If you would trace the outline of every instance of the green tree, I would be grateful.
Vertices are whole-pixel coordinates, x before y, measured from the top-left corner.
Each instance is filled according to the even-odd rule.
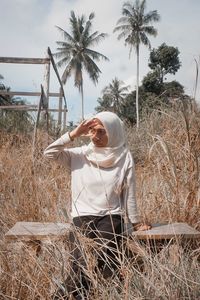
[[[162,84],[164,81],[165,76],[168,74],[172,74],[174,75],[179,69],[181,65],[181,63],[179,59],[179,55],[180,53],[178,49],[178,48],[172,46],[168,46],[164,43],[156,49],[153,49],[150,53],[150,59],[149,66],[157,75],[160,83]]]
[[[66,66],[62,76],[62,80],[64,84],[71,75],[74,74],[74,83],[76,87],[78,87],[80,94],[81,92],[82,106],[82,119],[84,119],[84,104],[83,81],[83,70],[84,68],[95,85],[98,81],[99,76],[101,72],[95,61],[99,61],[100,59],[107,60],[109,59],[102,54],[90,48],[96,45],[108,35],[97,31],[91,33],[92,27],[92,21],[94,18],[94,13],[90,14],[88,19],[86,22],[84,15],[80,17],[76,17],[74,11],[71,11],[70,26],[71,24],[71,33],[68,32],[57,26],[59,30],[63,35],[65,41],[57,41],[58,46],[57,50],[58,52],[54,54],[57,59],[60,59],[57,63],[59,67]]]
[[[10,96],[4,95],[0,95],[0,106],[2,105],[6,105],[10,103],[11,99],[10,101]],[[9,89],[10,88],[5,88],[7,87],[3,84],[2,80],[3,82],[4,77],[0,74],[0,91],[8,91]]]
[[[152,72],[147,73],[147,75],[143,78],[142,83],[143,88],[145,92],[151,92],[157,94],[155,95],[159,95],[161,93],[163,86],[160,82],[159,77],[159,76],[156,71]]]
[[[136,108],[137,124],[137,128],[139,125],[139,106],[138,102],[139,92],[139,55],[140,43],[150,48],[151,46],[148,36],[157,36],[157,31],[151,24],[155,22],[159,21],[160,17],[156,10],[151,11],[145,14],[146,4],[146,0],[141,0],[143,1],[136,0],[134,4],[127,2],[123,3],[122,17],[118,20],[117,25],[114,30],[114,32],[120,31],[121,32],[118,36],[118,39],[125,38],[125,45],[130,46],[130,55],[133,48],[135,48],[137,59],[137,72],[136,95]]]
[[[123,103],[124,98],[128,92],[129,87],[124,85],[124,82],[115,78],[114,78],[110,84],[103,89],[104,100],[105,99],[109,99],[109,100],[114,112],[119,114],[120,112],[120,108],[122,101]]]
[[[24,132],[29,133],[33,128],[33,120],[30,114],[26,111],[16,109],[12,109],[12,105],[25,105],[26,101],[25,100],[20,98],[21,97],[10,97],[10,99],[9,103],[3,104],[1,105],[6,105],[11,107],[11,109],[5,109],[1,110],[0,127],[8,132]]]
[[[28,132],[33,129],[33,121],[31,115],[26,111],[16,110],[18,109],[0,109],[0,128],[7,131],[12,132]],[[0,106],[9,106],[12,108],[12,105],[25,105],[26,103],[27,102],[23,99],[19,97],[12,97],[8,95],[0,95]],[[10,91],[10,87],[6,87],[3,83],[2,81],[4,76],[0,75],[0,90],[5,91]]]
[[[112,102],[112,100],[108,97],[106,96],[108,95],[103,95],[102,98],[100,96],[97,100],[98,106],[94,109],[98,112],[105,111],[113,111]]]
[[[176,80],[169,82],[165,82],[163,85],[163,89],[165,93],[165,95],[169,97],[170,98],[175,98],[182,97],[184,94],[184,87],[177,81]]]

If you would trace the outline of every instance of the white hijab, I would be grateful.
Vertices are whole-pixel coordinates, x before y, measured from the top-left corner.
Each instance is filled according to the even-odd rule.
[[[99,167],[106,168],[110,168],[116,166],[119,161],[123,158],[126,159],[130,158],[131,160],[131,155],[127,148],[125,138],[125,133],[123,123],[119,117],[115,114],[111,112],[100,112],[93,117],[99,119],[102,123],[107,133],[108,137],[108,143],[106,147],[96,147],[92,142],[88,145],[83,147],[83,152],[89,161]]]

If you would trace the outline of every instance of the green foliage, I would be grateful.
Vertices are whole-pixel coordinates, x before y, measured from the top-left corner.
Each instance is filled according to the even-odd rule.
[[[105,104],[110,106],[114,112],[119,112],[120,110],[121,103],[122,103],[124,98],[128,92],[128,86],[125,86],[124,82],[116,78],[114,78],[110,84],[104,88],[102,92],[103,94],[103,103],[105,107]]]
[[[57,51],[54,55],[58,60],[57,65],[60,67],[64,66],[65,68],[62,76],[62,80],[64,84],[71,75],[74,74],[74,83],[81,93],[82,99],[82,104],[83,106],[83,69],[85,69],[89,76],[92,81],[96,84],[100,75],[101,71],[95,62],[101,59],[108,60],[108,58],[102,54],[96,51],[91,49],[94,45],[96,45],[108,35],[104,33],[100,33],[97,31],[91,33],[92,27],[92,22],[94,18],[94,13],[90,14],[88,19],[86,22],[84,14],[80,17],[76,17],[74,11],[71,11],[70,25],[71,27],[71,33],[68,32],[57,26],[58,29],[64,37],[64,41],[57,41],[58,46]],[[82,118],[84,118],[83,107],[82,107]]]
[[[137,73],[136,96],[136,106],[137,124],[137,128],[139,125],[139,98],[138,100],[139,92],[139,50],[140,44],[142,44],[149,47],[150,50],[151,45],[148,36],[157,36],[157,31],[152,25],[153,22],[159,22],[160,17],[156,10],[151,11],[146,14],[146,0],[141,0],[143,1],[136,0],[133,4],[129,2],[126,2],[123,4],[122,17],[118,20],[117,25],[114,30],[114,32],[120,32],[118,39],[125,39],[125,45],[128,45],[130,48],[130,54],[131,54],[133,47],[136,51],[137,59]]]
[[[159,76],[155,70],[154,72],[150,72],[143,78],[142,85],[145,91],[147,92],[151,92],[157,94],[155,95],[159,95],[161,93],[162,89],[162,84],[160,83]]]
[[[183,87],[178,81],[175,80],[170,82],[165,82],[163,85],[163,90],[165,91],[165,95],[167,95],[169,97],[179,97],[183,96],[184,92],[184,88]]]
[[[139,102],[140,104],[138,113],[142,117],[150,113],[155,109],[160,110],[167,107],[171,107],[174,103],[174,101],[181,101],[186,97],[189,102],[191,101],[190,97],[184,95],[184,88],[178,81],[163,82],[162,76],[169,74],[175,74],[181,64],[178,57],[179,51],[177,48],[167,46],[166,44],[162,44],[158,49],[154,49],[150,54],[150,64],[153,71],[150,71],[143,79],[142,84],[139,88]],[[103,91],[103,97],[98,99],[97,111],[108,110],[116,112],[122,119],[131,124],[135,124],[137,121],[136,105],[135,98],[136,100],[137,91],[133,91],[128,94],[123,93],[128,89],[122,86],[123,82],[122,82],[115,78]]]
[[[161,83],[159,79],[159,76],[155,70],[154,72],[150,72],[143,78],[142,83],[142,87],[146,93],[147,92],[154,93],[155,95],[159,95],[163,93],[167,94],[170,97],[178,97],[184,93],[184,89],[182,85],[178,82],[174,80],[175,81]]]
[[[100,97],[97,99],[98,105],[95,109],[97,112],[106,111],[110,111],[114,110],[112,108],[112,101],[107,95],[103,95],[101,99]]]
[[[31,116],[28,112],[24,111],[7,109],[3,109],[5,110],[0,110],[0,128],[8,132],[16,133],[17,132],[24,132],[29,133],[33,128],[33,120]],[[25,101],[21,99],[17,98],[12,98],[12,102],[11,106],[14,105],[24,105]]]
[[[155,73],[158,77],[159,78],[159,82],[162,83],[164,82],[164,77],[168,74],[175,74],[179,69],[181,65],[181,63],[178,56],[180,52],[179,52],[178,48],[170,46],[168,46],[164,43],[156,49],[153,49],[150,53],[150,60],[149,67],[157,73]]]
[[[0,112],[0,128],[8,132],[28,132],[33,129],[33,122],[32,118],[28,112],[24,111],[5,109],[1,109]],[[5,106],[19,105],[23,105],[25,104],[25,100],[20,98],[21,97],[14,98],[16,97],[11,97],[8,95],[2,96],[0,96],[0,106],[7,105]],[[11,88],[5,86],[2,82],[0,82],[0,89],[2,90],[9,91],[10,89]],[[0,76],[1,81],[3,79],[3,76]]]

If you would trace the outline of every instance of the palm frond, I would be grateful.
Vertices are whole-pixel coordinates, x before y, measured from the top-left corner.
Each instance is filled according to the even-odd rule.
[[[126,39],[130,34],[131,33],[130,29],[130,25],[120,25],[122,26],[117,26],[114,31],[114,32],[121,31],[121,32],[118,36],[117,38],[120,40],[122,38]]]
[[[100,33],[100,35],[97,31],[95,35],[92,34],[91,37],[90,35],[86,41],[86,47],[90,46],[91,48],[94,45],[96,45],[103,40],[109,35],[105,33]]]
[[[67,63],[70,61],[70,57],[69,57],[65,55],[59,57],[62,58],[56,63],[58,67],[62,67]]]
[[[73,70],[74,68],[75,78],[74,84],[77,88],[78,86],[79,92],[80,90],[81,86],[83,82],[82,71],[82,62],[79,60],[77,60],[73,63],[75,64]]]
[[[83,28],[85,21],[84,16],[82,16],[79,18],[77,18],[74,12],[75,11],[71,11],[71,16],[70,21],[71,25],[71,29],[73,36],[74,40],[79,42],[80,40],[81,34],[83,30]]]
[[[156,35],[157,37],[157,29],[156,29],[152,26],[144,26],[143,28],[143,32],[147,34],[155,37]]]
[[[67,32],[58,26],[54,26],[61,32],[62,36],[63,34],[64,40],[65,38],[68,42],[75,43],[75,41],[71,35]]]
[[[61,48],[57,48],[58,52],[54,53],[53,56],[58,59],[67,58],[69,58],[69,60],[72,56],[70,52],[65,50],[66,49]]]
[[[93,11],[91,14],[90,12],[89,19],[90,21],[94,19],[95,15],[95,13]]]
[[[83,64],[89,76],[95,85],[98,81],[99,75],[101,72],[101,71],[92,59],[87,55],[85,55],[84,58]]]
[[[107,57],[100,53],[94,50],[86,48],[85,51],[85,53],[84,54],[89,56],[93,58],[91,59],[97,60],[95,61],[100,61],[100,59],[102,59],[106,61],[110,61],[109,60]]]
[[[75,63],[76,63],[75,59],[71,59],[70,61],[65,68],[65,69],[62,76],[61,81],[62,79],[63,84],[65,84],[67,80],[72,74],[72,72],[75,68]]]
[[[64,50],[69,51],[73,49],[74,47],[75,46],[66,42],[60,41],[56,41],[56,43],[59,47],[56,48],[57,51],[62,50],[66,49]]]
[[[133,17],[133,13],[135,13],[131,11],[124,7],[122,11],[122,15],[129,19]]]
[[[122,13],[123,15],[123,9],[125,9],[130,12],[134,9],[134,5],[130,2],[128,1],[123,4]]]
[[[144,24],[148,24],[152,22],[158,22],[160,20],[160,16],[157,12],[156,10],[152,11],[151,11],[144,16],[143,21]]]
[[[140,35],[140,39],[141,43],[145,45],[146,47],[147,45],[149,49],[151,49],[151,45],[149,40],[145,33],[143,32],[141,32]]]
[[[138,4],[137,7],[140,15],[144,15],[144,12],[146,8],[146,0],[143,0],[140,4],[138,0]]]

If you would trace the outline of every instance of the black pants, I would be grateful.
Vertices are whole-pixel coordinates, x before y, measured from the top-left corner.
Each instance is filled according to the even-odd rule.
[[[96,216],[87,216],[77,217],[72,220],[77,229],[70,233],[70,239],[72,246],[72,254],[73,260],[71,269],[71,273],[65,281],[63,288],[58,290],[54,299],[68,299],[66,294],[73,294],[75,299],[86,299],[92,289],[91,282],[87,274],[87,262],[81,242],[80,233],[86,237],[92,239],[96,242],[97,254],[97,270],[100,271],[104,278],[107,278],[115,274],[119,264],[119,251],[120,243],[123,230],[123,223],[122,216],[118,215],[107,215],[102,217]]]

